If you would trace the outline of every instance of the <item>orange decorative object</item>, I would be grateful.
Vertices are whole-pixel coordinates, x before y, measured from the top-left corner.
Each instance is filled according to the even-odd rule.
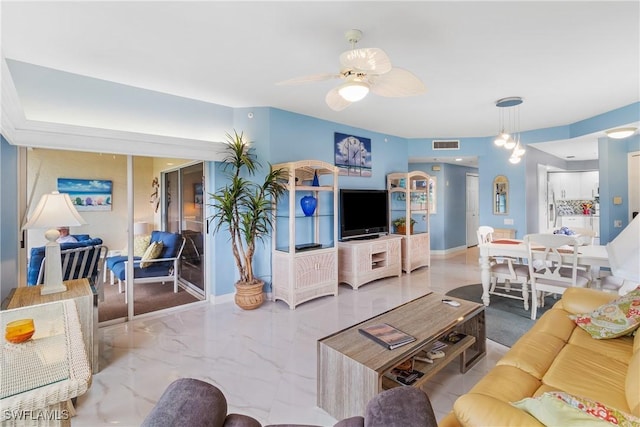
[[[31,338],[35,334],[35,329],[33,319],[22,319],[10,322],[6,325],[6,331],[5,338],[8,342],[16,344],[25,342]]]

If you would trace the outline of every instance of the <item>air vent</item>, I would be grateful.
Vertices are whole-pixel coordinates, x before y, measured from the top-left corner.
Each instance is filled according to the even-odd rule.
[[[460,141],[458,140],[433,140],[432,143],[432,149],[435,150],[459,150],[460,148]]]

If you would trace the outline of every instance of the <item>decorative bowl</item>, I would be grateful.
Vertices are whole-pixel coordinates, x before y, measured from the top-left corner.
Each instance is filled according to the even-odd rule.
[[[33,319],[22,319],[10,322],[6,325],[6,329],[5,338],[8,342],[15,344],[22,343],[29,340],[35,333],[35,329]]]

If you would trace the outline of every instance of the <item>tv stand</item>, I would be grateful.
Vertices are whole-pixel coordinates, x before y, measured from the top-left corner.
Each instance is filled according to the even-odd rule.
[[[378,279],[393,276],[400,277],[402,273],[401,264],[401,244],[402,236],[396,235],[381,236],[377,235],[375,239],[357,240],[352,240],[338,243],[338,282],[349,284],[354,290],[362,285]]]

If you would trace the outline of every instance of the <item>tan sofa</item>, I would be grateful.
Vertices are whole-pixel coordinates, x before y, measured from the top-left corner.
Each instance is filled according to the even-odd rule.
[[[584,288],[571,288],[566,291],[561,299],[537,321],[530,331],[523,335],[488,374],[483,378],[467,393],[456,400],[452,412],[439,422],[439,427],[468,426],[531,426],[542,425],[535,417],[509,404],[527,397],[536,397],[548,391],[561,391],[572,395],[585,397],[636,416],[640,416],[640,333],[636,333],[635,337],[626,336],[620,338],[599,340],[595,339],[569,319],[568,314],[586,313],[618,297],[617,295]]]

